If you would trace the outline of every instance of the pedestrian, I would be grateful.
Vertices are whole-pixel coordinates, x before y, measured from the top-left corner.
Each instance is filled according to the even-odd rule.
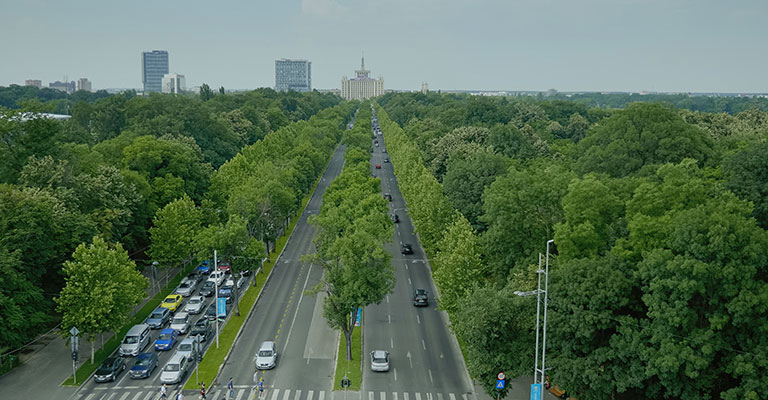
[[[200,399],[206,399],[206,395],[205,384],[203,381],[201,386],[200,393]]]
[[[180,391],[177,393],[176,400],[183,400],[184,397],[181,391]]]
[[[264,384],[263,377],[259,379],[258,387],[259,391],[260,395],[259,394],[260,399],[263,399],[264,397]]]
[[[167,391],[166,384],[164,384],[161,386],[160,393],[161,391],[161,396],[160,396],[162,400],[168,399],[167,398]]]
[[[232,399],[234,398],[234,387],[232,378],[230,377],[228,384],[229,394],[229,398]]]

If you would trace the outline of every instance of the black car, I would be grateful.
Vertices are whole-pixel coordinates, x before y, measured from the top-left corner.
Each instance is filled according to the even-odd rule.
[[[192,328],[189,334],[189,337],[195,337],[199,334],[201,337],[201,342],[205,342],[213,335],[214,325],[206,318],[200,318],[197,322]]]
[[[141,353],[138,355],[134,364],[129,371],[130,379],[137,379],[148,378],[158,365],[158,358],[156,352],[149,352],[145,353]]]
[[[388,201],[392,202],[392,197],[390,193],[385,193],[384,196],[384,198],[388,199]]]
[[[215,283],[212,281],[206,281],[203,285],[200,290],[200,295],[202,295],[206,297],[210,297],[214,295],[215,293]]]
[[[389,158],[385,158],[384,161],[384,163],[389,163]]]
[[[405,243],[404,242],[401,246],[401,253],[404,254],[413,254],[413,250],[411,244]]]
[[[416,306],[429,306],[428,293],[425,289],[417,289],[414,291],[413,300],[413,305]]]
[[[226,300],[227,305],[228,304],[232,303],[234,295],[233,292],[234,288],[231,286],[224,286],[220,288],[219,289],[219,295],[218,297],[227,299]]]
[[[391,216],[393,222],[398,223],[400,222],[399,216],[397,214],[393,214],[392,217]]]
[[[105,359],[96,371],[94,375],[94,380],[97,382],[105,382],[110,381],[114,382],[120,373],[125,370],[125,364],[123,358],[119,357],[110,357]]]

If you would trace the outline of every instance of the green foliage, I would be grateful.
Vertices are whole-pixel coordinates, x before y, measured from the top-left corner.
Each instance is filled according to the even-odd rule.
[[[469,295],[473,287],[481,281],[482,265],[480,250],[476,237],[468,221],[460,215],[457,215],[454,221],[448,228],[443,239],[438,244],[441,251],[434,257],[434,263],[437,267],[433,275],[435,283],[440,290],[439,306],[447,311],[454,316],[463,300]]]
[[[768,142],[755,143],[728,156],[724,161],[722,166],[725,186],[741,198],[752,202],[754,206],[753,215],[763,229],[768,229],[768,157]]]
[[[202,226],[202,211],[198,209],[189,197],[185,195],[182,197],[169,203],[157,212],[153,220],[153,226],[149,230],[151,236],[152,244],[149,253],[153,260],[159,262],[161,266],[168,267],[176,265],[185,261],[195,252],[196,248],[193,243],[193,239]]]
[[[4,248],[0,248],[0,276],[4,277],[0,281],[0,324],[5,328],[0,330],[0,343],[3,343],[4,350],[14,349],[24,344],[28,336],[29,331],[38,331],[48,323],[51,318],[47,313],[48,303],[44,298],[42,290],[27,278],[23,272],[19,271],[20,256],[18,251],[10,252]]]
[[[484,191],[496,180],[497,176],[502,175],[506,172],[508,161],[503,156],[492,153],[486,149],[465,154],[452,160],[448,165],[446,173],[443,179],[443,190],[446,197],[450,200],[454,207],[462,213],[475,229],[482,231],[487,227],[480,220],[482,213],[482,196]]]

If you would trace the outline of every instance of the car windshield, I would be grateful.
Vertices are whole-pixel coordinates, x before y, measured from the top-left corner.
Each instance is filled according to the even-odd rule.
[[[165,371],[174,372],[179,371],[179,364],[168,363],[164,369]]]
[[[213,287],[214,285],[214,283],[210,281],[206,281],[204,285],[203,284],[203,289],[209,289]]]
[[[126,336],[123,343],[126,344],[136,344],[138,341],[138,337],[136,336]]]
[[[140,358],[142,359],[137,359],[135,365],[139,366],[143,366],[151,364],[150,363],[150,359],[148,358]]]
[[[180,345],[178,349],[180,351],[184,351],[191,352],[192,350],[192,344],[190,343],[184,343]]]
[[[382,357],[378,357],[374,356],[373,361],[373,362],[378,363],[383,363],[387,362],[387,358],[386,356]]]
[[[155,319],[161,319],[163,317],[163,313],[159,312],[153,312],[150,318]]]
[[[172,337],[173,336],[169,333],[164,333],[159,335],[159,340],[170,340]]]
[[[99,368],[105,370],[111,370],[114,363],[115,363],[115,359],[113,358],[108,358],[103,362]]]
[[[164,299],[164,302],[169,303],[173,303],[177,300],[175,298],[171,297]]]
[[[194,305],[202,303],[200,302],[202,301],[198,298],[191,298],[188,304],[190,305]]]
[[[178,317],[173,319],[173,324],[185,324],[186,322],[186,318],[178,318]]]
[[[261,350],[259,353],[259,357],[271,357],[272,355],[272,351],[270,350]]]

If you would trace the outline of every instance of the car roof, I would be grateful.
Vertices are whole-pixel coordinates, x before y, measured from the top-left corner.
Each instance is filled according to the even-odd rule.
[[[188,337],[184,339],[179,343],[181,344],[192,343],[196,342],[195,341],[194,337]]]
[[[184,354],[180,353],[177,350],[171,357],[168,362],[169,364],[174,363],[178,363],[182,360],[181,359],[186,357]]]
[[[171,333],[175,332],[175,330],[171,328],[166,328],[161,331],[161,334],[167,333]]]
[[[154,312],[158,312],[158,311],[162,313],[168,311],[168,309],[164,307],[160,307],[156,308],[153,312],[154,314]]]
[[[140,359],[144,359],[156,357],[156,353],[146,352],[145,353],[141,353],[135,358]]]
[[[187,317],[189,314],[186,312],[180,311],[175,314],[174,318],[183,317]]]
[[[265,349],[272,350],[272,349],[274,346],[274,342],[272,341],[265,341],[261,344],[260,349],[260,350]]]
[[[388,353],[386,351],[382,350],[374,350],[372,353],[375,358],[382,358],[386,357]]]
[[[427,293],[426,289],[416,289],[415,292],[419,294],[425,294]]]

